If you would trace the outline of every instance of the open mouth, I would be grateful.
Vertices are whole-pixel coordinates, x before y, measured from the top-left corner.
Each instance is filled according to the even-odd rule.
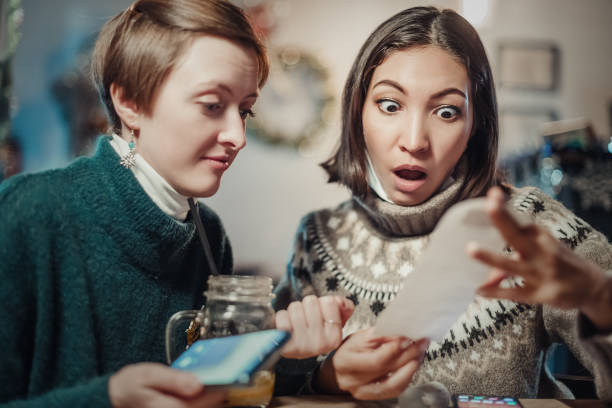
[[[405,180],[411,180],[409,181],[418,180],[422,180],[426,178],[426,173],[422,171],[418,170],[402,169],[394,171],[396,172],[394,173],[399,177]]]

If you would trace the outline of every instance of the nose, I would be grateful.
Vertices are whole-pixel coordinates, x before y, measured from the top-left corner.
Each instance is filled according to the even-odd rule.
[[[427,151],[430,147],[429,132],[426,121],[422,115],[416,112],[411,115],[399,139],[399,146],[401,151],[412,153],[419,153]]]
[[[245,123],[240,113],[240,110],[228,110],[224,121],[223,126],[218,138],[219,142],[225,146],[237,151],[243,148],[246,144]]]

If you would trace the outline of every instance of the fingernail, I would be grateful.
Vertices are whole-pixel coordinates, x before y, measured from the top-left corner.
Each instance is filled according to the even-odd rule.
[[[403,339],[405,340],[401,341],[400,346],[402,349],[406,349],[408,348],[414,343],[413,340],[409,339]]]
[[[429,340],[425,339],[422,343],[421,345],[420,362],[422,364],[425,358],[427,350],[429,346]]]
[[[428,349],[430,342],[428,339],[424,339],[421,341],[420,348],[421,352],[424,353]]]
[[[487,293],[486,289],[482,288],[480,288],[475,291],[476,296],[477,295],[483,297],[487,297]]]

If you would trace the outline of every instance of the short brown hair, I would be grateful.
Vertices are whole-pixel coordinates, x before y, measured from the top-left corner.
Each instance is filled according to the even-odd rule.
[[[476,31],[463,17],[451,10],[439,10],[433,7],[414,7],[396,14],[378,26],[362,46],[349,74],[343,93],[342,108],[342,127],[340,143],[335,153],[321,165],[328,173],[330,182],[338,182],[347,186],[356,195],[362,197],[368,192],[365,147],[362,124],[362,110],[374,70],[393,52],[417,46],[435,45],[448,52],[460,61],[465,68],[471,83],[470,96],[473,100],[474,114],[472,134],[461,160],[467,160],[467,174],[458,199],[484,195],[489,187],[497,183],[496,174],[496,164],[498,144],[498,118],[495,91],[491,70],[484,48]]]
[[[258,61],[258,83],[261,88],[267,79],[269,68],[265,48],[256,35],[241,9],[224,0],[138,0],[127,9],[110,20],[104,25],[97,39],[92,60],[92,77],[110,118],[114,131],[119,132],[121,128],[121,122],[114,108],[110,94],[110,86],[114,84],[122,88],[125,96],[146,112],[150,113],[157,92],[178,60],[185,51],[193,38],[200,35],[212,35],[230,40],[255,51]]]

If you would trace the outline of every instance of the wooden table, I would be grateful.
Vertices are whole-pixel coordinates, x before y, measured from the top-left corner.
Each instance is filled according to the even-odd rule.
[[[314,408],[318,407],[341,408],[376,408],[389,407],[390,405],[379,402],[369,401],[358,401],[350,399],[344,396],[328,396],[319,395],[315,396],[289,397],[280,397],[274,398],[268,408]],[[598,400],[565,400],[543,399],[519,399],[525,408],[603,408],[612,406]]]

